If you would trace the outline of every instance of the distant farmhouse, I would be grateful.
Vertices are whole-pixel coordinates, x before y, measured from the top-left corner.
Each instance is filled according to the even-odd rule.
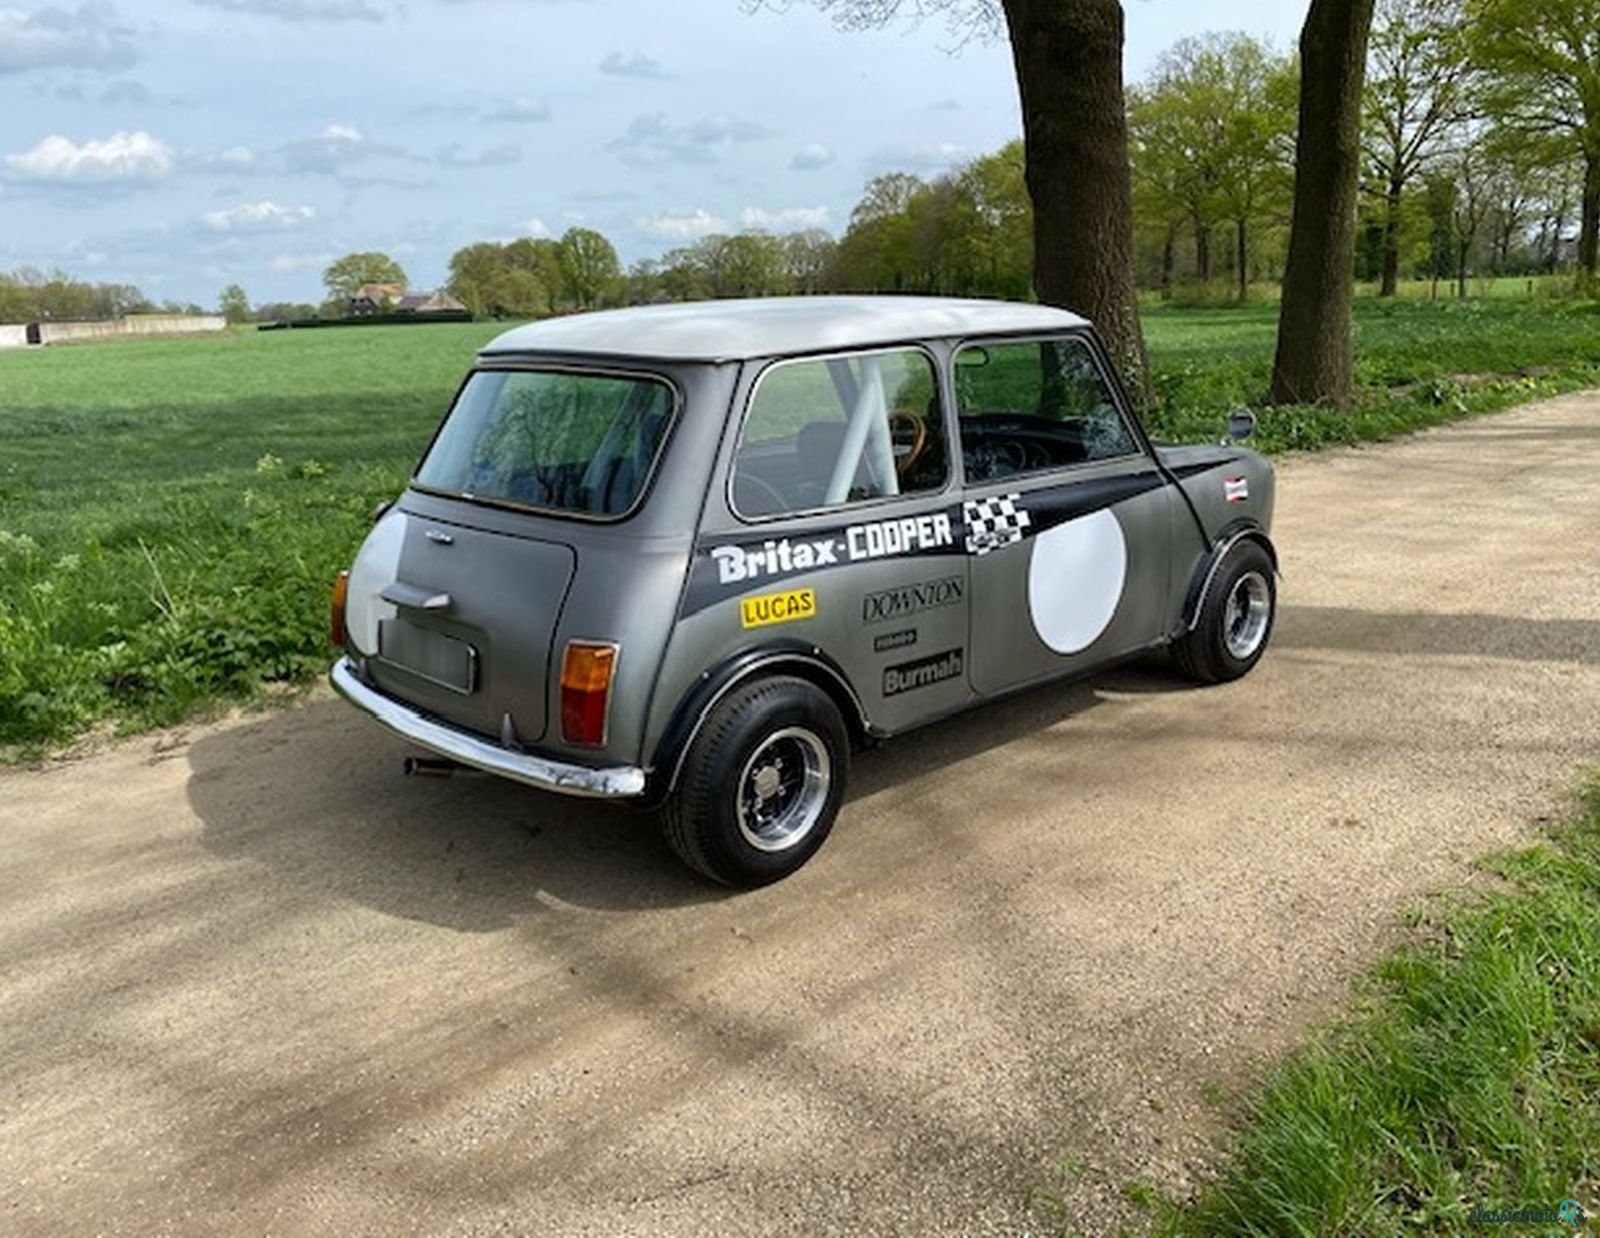
[[[373,283],[360,286],[347,305],[347,314],[351,317],[367,317],[379,314],[415,314],[420,315],[450,313],[460,314],[466,311],[465,304],[443,289],[427,292],[411,292],[402,285],[393,283]]]

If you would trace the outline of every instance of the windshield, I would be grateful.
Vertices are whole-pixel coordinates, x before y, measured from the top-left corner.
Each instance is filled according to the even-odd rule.
[[[619,516],[631,510],[639,499],[659,453],[674,406],[673,390],[662,380],[571,372],[528,370],[482,371],[471,375],[415,476],[419,485],[464,497],[595,516]]]

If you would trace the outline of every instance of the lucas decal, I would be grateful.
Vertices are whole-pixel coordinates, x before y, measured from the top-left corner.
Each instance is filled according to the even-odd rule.
[[[747,629],[786,623],[813,618],[817,613],[816,592],[810,588],[790,591],[742,598],[740,604],[741,626]]]

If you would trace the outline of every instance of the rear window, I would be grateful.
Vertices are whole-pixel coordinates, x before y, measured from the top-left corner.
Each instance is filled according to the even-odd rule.
[[[659,455],[674,408],[674,391],[662,380],[575,372],[533,370],[477,371],[467,381],[415,477],[418,485],[471,499],[504,502],[553,511],[601,517],[625,515],[637,504]]]

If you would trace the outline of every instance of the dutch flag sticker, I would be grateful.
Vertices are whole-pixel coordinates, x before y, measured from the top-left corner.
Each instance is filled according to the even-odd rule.
[[[1248,478],[1226,478],[1224,482],[1225,499],[1228,504],[1246,502],[1249,497],[1249,489]]]

